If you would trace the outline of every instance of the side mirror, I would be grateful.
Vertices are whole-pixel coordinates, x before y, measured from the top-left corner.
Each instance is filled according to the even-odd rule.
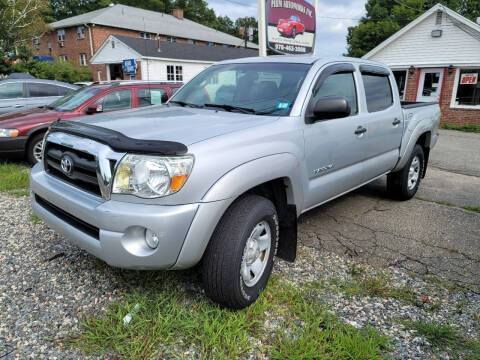
[[[103,112],[103,105],[101,104],[94,104],[89,106],[88,105],[86,112],[88,114],[92,114],[99,113]]]
[[[344,118],[350,116],[351,112],[351,109],[347,99],[343,97],[327,97],[321,98],[314,104],[313,109],[313,116],[310,117],[310,123],[321,120],[327,120],[331,119]]]
[[[162,104],[166,103],[169,99],[168,94],[166,93],[162,93],[161,98],[161,102]]]

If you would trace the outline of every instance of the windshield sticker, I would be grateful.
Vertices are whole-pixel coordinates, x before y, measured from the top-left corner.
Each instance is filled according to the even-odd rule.
[[[291,103],[289,102],[279,102],[278,104],[277,102],[276,109],[286,110],[290,108]]]

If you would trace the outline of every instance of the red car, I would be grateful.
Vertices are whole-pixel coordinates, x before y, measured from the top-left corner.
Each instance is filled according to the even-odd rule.
[[[294,39],[298,33],[304,34],[305,29],[305,27],[303,23],[301,23],[300,18],[296,15],[292,15],[289,19],[285,20],[286,19],[281,19],[278,24],[277,29],[280,34],[286,36],[290,36]]]
[[[41,160],[43,137],[50,124],[59,119],[68,120],[87,115],[92,115],[103,112],[121,110],[165,103],[182,85],[178,83],[142,82],[126,82],[121,82],[100,83],[89,86],[76,91],[62,98],[47,106],[11,113],[0,116],[0,158],[9,155],[23,155],[30,163],[35,164]]]

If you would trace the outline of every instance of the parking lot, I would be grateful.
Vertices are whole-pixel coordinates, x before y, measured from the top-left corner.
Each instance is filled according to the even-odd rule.
[[[275,271],[280,278],[296,283],[311,281],[325,281],[326,290],[321,294],[321,301],[326,304],[344,321],[356,327],[372,326],[392,339],[391,355],[395,358],[433,359],[433,354],[443,356],[448,353],[431,346],[427,340],[401,324],[397,318],[434,321],[458,326],[466,338],[480,338],[480,190],[480,135],[442,130],[438,146],[431,155],[431,166],[415,199],[407,202],[392,201],[385,195],[385,178],[301,216],[299,228],[300,247],[298,261],[293,265],[278,260]],[[114,269],[75,247],[30,215],[29,198],[0,194],[0,327],[0,358],[66,358],[75,359],[85,356],[76,348],[68,345],[68,339],[82,331],[81,320],[87,317],[102,317],[111,303],[122,299],[125,293],[148,291],[146,278],[161,276],[153,272],[144,273]],[[393,296],[355,293],[349,296],[343,283],[355,281],[356,272],[366,276],[377,276],[379,271],[388,274],[389,286],[410,288],[414,296],[412,301]],[[182,273],[176,278],[187,296],[201,291],[195,271]],[[196,358],[195,350],[187,348],[176,353],[179,357]],[[262,351],[250,352],[243,358],[263,358]],[[111,354],[100,354],[99,357],[116,358]]]

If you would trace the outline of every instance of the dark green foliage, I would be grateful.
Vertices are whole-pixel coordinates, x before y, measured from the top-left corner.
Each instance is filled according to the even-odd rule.
[[[18,64],[11,67],[9,72],[16,72],[29,73],[34,76],[41,79],[57,80],[60,81],[70,83],[85,81],[93,81],[93,74],[90,68],[86,67],[77,67],[67,62],[41,62],[33,60],[26,60],[28,61],[23,61]]]
[[[348,56],[361,57],[399,30],[435,5],[437,3],[441,3],[464,16],[474,21],[480,14],[480,1],[476,0],[399,0],[404,6],[393,0],[368,0],[365,6],[367,13],[360,21],[359,25],[349,28],[347,37],[348,51]]]

